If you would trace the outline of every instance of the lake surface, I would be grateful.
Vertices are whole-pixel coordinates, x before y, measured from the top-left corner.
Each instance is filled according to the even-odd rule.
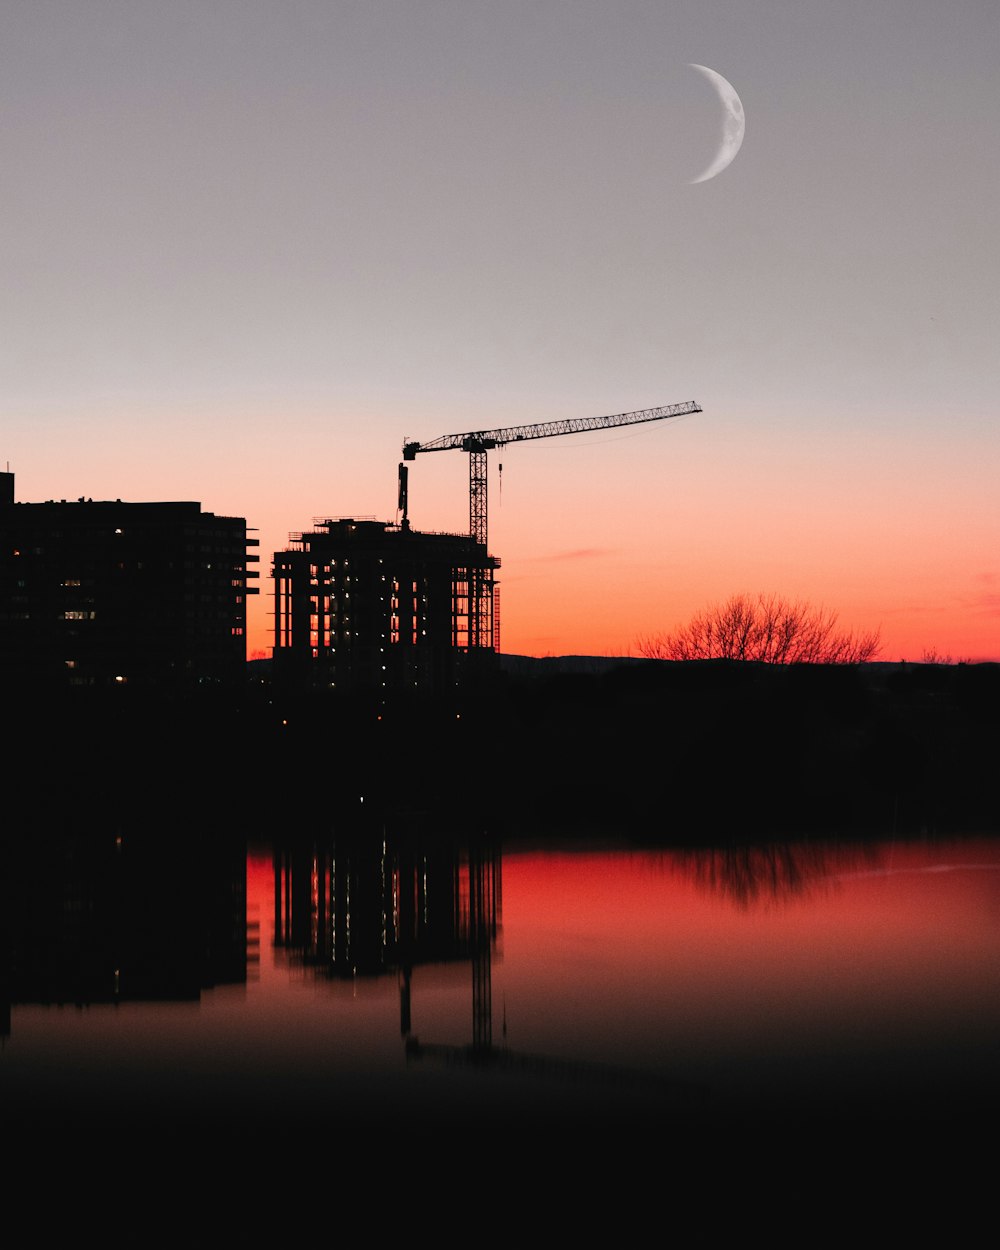
[[[990,837],[681,849],[526,846],[369,828],[346,836],[264,842],[141,834],[51,838],[8,854],[0,1095],[8,1129],[30,1124],[58,1132],[87,1114],[113,1121],[281,1125],[287,1133],[306,1122],[394,1125],[547,1124],[739,1123],[832,1118],[890,1124],[930,1117],[993,1118],[1000,1100],[1000,841]]]

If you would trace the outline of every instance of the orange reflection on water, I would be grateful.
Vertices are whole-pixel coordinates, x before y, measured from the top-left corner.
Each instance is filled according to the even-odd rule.
[[[638,1062],[709,1079],[717,1089],[735,1088],[752,1068],[755,1081],[828,1081],[833,1086],[875,1073],[880,1056],[887,1062],[879,1080],[955,1042],[978,1053],[1000,1041],[1000,848],[985,839],[906,845],[732,849],[725,851],[604,852],[508,854],[504,861],[505,955],[503,973],[511,1034],[526,1029],[521,1045],[539,1048],[565,1045],[567,1019],[592,1058]]]

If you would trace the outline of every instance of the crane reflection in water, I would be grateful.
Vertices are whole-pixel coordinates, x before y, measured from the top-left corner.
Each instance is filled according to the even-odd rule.
[[[505,1008],[501,1007],[498,1035],[494,1031],[493,963],[502,959],[501,845],[487,833],[460,840],[441,834],[419,838],[357,830],[321,841],[286,843],[274,851],[274,943],[320,975],[340,980],[396,974],[398,980],[400,1029],[408,1064],[435,1064],[483,1073],[504,1073],[548,1086],[588,1087],[607,1091],[612,1099],[634,1092],[674,1106],[699,1106],[707,1096],[703,1085],[671,1080],[647,1071],[559,1056],[518,1052],[507,1046]],[[414,976],[421,967],[466,962],[470,968],[471,1042],[424,1041],[413,1029]]]

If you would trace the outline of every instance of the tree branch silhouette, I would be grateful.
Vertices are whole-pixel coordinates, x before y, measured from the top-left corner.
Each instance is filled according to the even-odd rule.
[[[837,612],[799,601],[792,602],[775,595],[741,593],[698,613],[685,625],[674,632],[639,638],[635,647],[646,658],[673,660],[730,659],[777,664],[807,663],[824,664],[856,664],[872,661],[882,649],[879,631],[859,633],[839,629]]]

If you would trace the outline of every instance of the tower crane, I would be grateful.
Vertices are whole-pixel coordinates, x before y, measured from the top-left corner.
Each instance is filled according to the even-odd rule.
[[[404,461],[413,461],[419,453],[449,450],[463,450],[470,454],[470,533],[477,542],[487,545],[487,451],[516,442],[625,426],[701,412],[701,408],[696,402],[681,403],[600,417],[567,419],[533,424],[447,435],[424,443],[404,441],[402,452]],[[406,465],[400,465],[400,506],[405,524],[407,514]]]
[[[402,452],[404,462],[413,461],[421,453],[450,450],[469,452],[469,531],[476,542],[486,548],[488,537],[487,486],[487,452],[517,442],[633,425],[701,412],[701,407],[693,401],[592,418],[574,418],[517,426],[445,435],[425,443],[404,440]],[[470,570],[470,646],[492,646],[492,584],[483,576],[484,570]],[[408,528],[408,468],[402,461],[399,465],[399,505],[404,530]]]

